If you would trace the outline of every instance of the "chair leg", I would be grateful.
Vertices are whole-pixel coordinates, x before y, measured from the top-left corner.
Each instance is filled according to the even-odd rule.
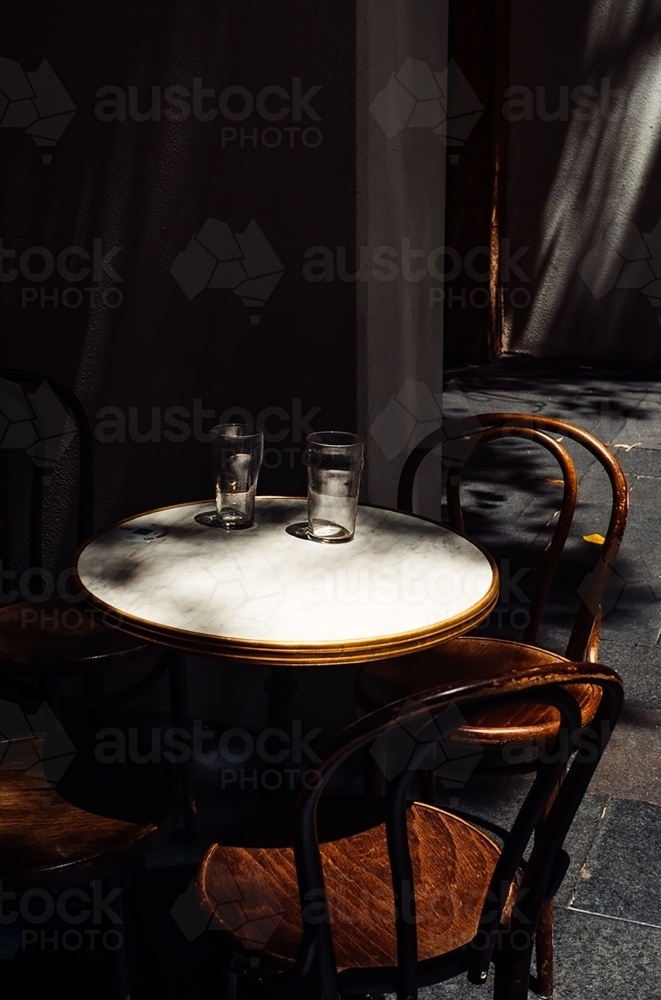
[[[86,704],[86,723],[89,733],[93,735],[98,732],[102,725],[102,707],[97,703],[101,700],[103,693],[104,675],[101,671],[92,673],[86,673],[83,680]]]
[[[60,723],[63,723],[61,695],[60,697],[59,684],[57,678],[48,677],[40,680],[40,685],[43,697]]]
[[[264,684],[265,689],[269,696],[268,719],[268,726],[281,729],[291,736],[293,721],[294,696],[298,688],[298,679],[294,670],[290,668],[282,668],[272,667]]]
[[[279,763],[280,774],[284,776],[291,768],[289,789],[293,789],[293,782],[296,772],[293,756],[294,736],[294,698],[299,686],[295,668],[286,668],[272,667],[263,687],[268,692],[268,726],[287,733],[288,754]],[[274,788],[269,788],[260,778],[261,796],[267,807],[286,796],[288,789],[284,780]]]
[[[554,902],[550,899],[541,909],[536,935],[537,993],[541,1000],[551,1000],[554,988],[553,966],[554,961],[553,925],[554,917]]]
[[[513,949],[511,941],[506,941],[495,962],[494,979],[494,1000],[527,1000],[529,995],[530,979],[530,969],[533,943],[531,938],[524,949]]]
[[[554,962],[553,932],[554,906],[552,898],[542,907],[537,928],[535,941],[537,976],[537,994],[541,1000],[551,1000],[554,988],[553,966]],[[562,781],[560,781],[548,801],[539,825],[543,823],[558,793]]]
[[[118,873],[114,873],[103,880],[103,888],[104,894],[120,888],[120,893],[113,899],[112,908],[119,919],[117,930],[121,938],[120,947],[112,950],[112,959],[114,978],[114,990],[117,1000],[130,1000],[131,996],[130,976],[126,936],[126,926],[124,918],[121,883]]]
[[[365,759],[364,783],[365,794],[369,796],[383,797],[385,794],[385,756],[383,760],[375,760],[369,751]]]
[[[182,811],[187,836],[190,842],[197,843],[200,837],[196,803],[192,786],[192,746],[191,729],[188,704],[188,693],[185,655],[172,650],[162,655],[167,656],[167,662],[171,708],[171,716],[173,725],[184,730],[187,734],[187,743],[189,751],[186,761],[179,768],[182,785]]]
[[[238,978],[236,973],[230,968],[223,968],[221,975],[221,1000],[237,1000],[238,994]]]
[[[433,770],[425,770],[420,775],[420,787],[421,797],[423,801],[431,805],[436,805],[436,782],[435,775]]]
[[[147,873],[145,858],[140,858],[134,864],[124,894],[130,917],[132,939],[141,955],[147,952],[149,938],[149,927],[146,910],[146,877]]]

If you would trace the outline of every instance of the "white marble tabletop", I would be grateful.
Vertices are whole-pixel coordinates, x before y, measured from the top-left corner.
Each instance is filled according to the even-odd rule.
[[[469,540],[436,523],[399,512],[359,505],[354,540],[345,544],[325,545],[293,536],[285,530],[288,525],[307,520],[305,499],[258,497],[254,527],[234,533],[196,523],[195,514],[213,509],[213,502],[195,503],[161,509],[130,518],[97,534],[78,552],[77,571],[79,581],[92,603],[116,616],[118,626],[134,635],[197,652],[262,663],[289,665],[360,662],[424,648],[473,628],[489,614],[496,601],[498,582],[495,564],[485,552]]]

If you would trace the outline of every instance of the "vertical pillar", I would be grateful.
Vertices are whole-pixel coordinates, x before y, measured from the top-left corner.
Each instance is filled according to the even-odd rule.
[[[406,456],[426,432],[438,426],[441,420],[443,309],[445,174],[447,147],[447,0],[357,0],[357,236],[362,265],[357,298],[359,424],[366,438],[365,499],[378,504],[395,506],[397,479]],[[416,511],[431,516],[440,516],[440,461],[429,457],[417,482]]]

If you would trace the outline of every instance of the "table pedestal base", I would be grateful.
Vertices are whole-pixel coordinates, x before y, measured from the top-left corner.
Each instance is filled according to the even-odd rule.
[[[283,730],[291,737],[292,733],[293,711],[293,698],[299,686],[295,669],[289,668],[272,667],[264,686],[269,696],[268,724],[270,728],[278,728]]]
[[[293,723],[293,706],[294,696],[300,686],[298,680],[295,668],[277,667],[272,667],[263,686],[269,695],[268,724],[269,729],[277,729],[287,734],[288,755],[276,766],[285,774],[292,768],[292,755],[294,742]],[[281,797],[289,787],[283,779],[282,789],[267,793],[269,800],[276,794]]]

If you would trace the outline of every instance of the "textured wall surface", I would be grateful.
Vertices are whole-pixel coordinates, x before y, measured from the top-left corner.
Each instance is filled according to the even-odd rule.
[[[2,233],[4,250],[2,366],[29,368],[62,380],[80,396],[95,430],[95,519],[97,526],[141,510],[211,495],[208,430],[223,414],[238,406],[264,424],[269,439],[259,492],[302,493],[306,483],[300,452],[309,429],[356,426],[355,283],[305,273],[310,247],[346,248],[350,268],[355,240],[355,17],[353,0],[262,2],[192,2],[38,5],[7,4],[4,13],[0,90],[11,99],[3,104]],[[75,455],[71,447],[56,467],[48,499],[46,561],[50,569],[69,564],[74,535],[60,527],[74,503],[70,487]],[[10,541],[14,565],[25,567],[26,482],[14,469],[20,456],[7,450]],[[265,274],[273,279],[245,289],[243,298],[233,290],[241,281]],[[213,267],[228,263],[214,288]],[[55,145],[38,145],[50,128]],[[244,240],[238,251],[230,245],[235,235]]]
[[[396,143],[369,109],[407,59],[416,59],[431,82],[433,113],[445,118],[436,74],[446,71],[446,3],[354,3],[354,0],[183,2],[99,5],[7,4],[0,58],[0,131],[5,151],[2,167],[2,366],[29,368],[61,380],[79,395],[95,431],[95,525],[154,507],[211,495],[208,429],[221,418],[248,416],[265,428],[267,449],[258,492],[304,493],[303,441],[310,429],[361,427],[369,439],[370,461],[363,492],[371,500],[394,503],[397,474],[413,436],[439,420],[442,360],[441,309],[429,310],[430,275],[412,281],[405,267],[442,245],[445,145],[429,124],[409,129],[411,107],[398,127]],[[260,726],[265,720],[264,670],[190,658],[192,710],[206,718]],[[50,570],[68,566],[74,545],[75,448],[71,446],[55,462],[46,511],[45,562]],[[316,725],[340,726],[355,713],[347,672],[327,670],[301,676],[301,705],[308,704]],[[8,494],[10,561],[19,571],[27,565],[27,478],[19,449],[1,451]],[[399,256],[404,240],[416,252],[398,263],[397,280],[382,282],[363,272],[360,247],[391,246]],[[144,697],[142,707],[167,711],[166,688]],[[390,403],[387,421],[371,430]]]
[[[435,0],[366,0],[359,4],[357,65],[358,241],[366,254],[365,279],[358,286],[360,419],[368,431],[366,483],[370,500],[379,504],[395,504],[397,480],[405,456],[424,434],[438,425],[441,412],[443,357],[443,308],[439,300],[438,249],[445,245],[445,174],[448,149],[439,131],[445,129],[448,110],[446,98],[448,3]],[[440,476],[433,459],[427,461],[415,507],[419,512],[435,517],[440,511]]]
[[[661,199],[658,186],[661,131],[661,4],[656,0],[551,0],[513,0],[511,90],[502,103],[510,124],[509,235],[514,267],[502,278],[512,326],[504,348],[548,357],[577,357],[638,362],[661,361]]]
[[[6,271],[31,247],[43,247],[55,258],[70,245],[98,251],[98,273],[80,277],[83,260],[73,255],[41,281],[31,277],[45,270],[43,255],[26,256],[17,276],[4,284],[3,364],[35,368],[72,386],[85,404],[96,431],[96,519],[99,523],[156,505],[209,495],[208,430],[229,407],[243,407],[255,419],[269,407],[280,408],[264,421],[271,438],[260,491],[300,492],[304,484],[300,453],[306,426],[355,426],[355,287],[348,282],[305,279],[306,250],[317,245],[353,247],[355,240],[354,66],[355,36],[353,2],[307,4],[255,3],[117,4],[111,12],[77,3],[62,11],[46,4],[28,32],[25,11],[15,3],[5,15],[2,52],[30,73],[46,58],[76,109],[55,147],[39,147],[21,127],[4,129],[2,244],[17,254],[4,260]],[[245,305],[232,288],[205,288],[209,256],[199,242],[188,246],[209,219],[227,224],[232,235],[244,233],[254,219],[267,244],[255,246],[255,229],[245,235],[253,250],[273,253],[260,270],[282,272],[264,305]],[[181,281],[170,269],[185,250]],[[43,152],[53,155],[49,166],[41,163]]]

